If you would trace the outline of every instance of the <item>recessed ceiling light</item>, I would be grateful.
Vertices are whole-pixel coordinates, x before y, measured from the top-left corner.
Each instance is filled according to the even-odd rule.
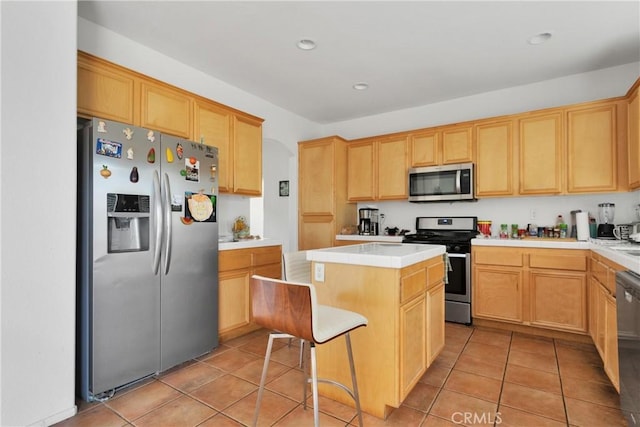
[[[533,36],[528,39],[528,43],[532,45],[536,45],[544,43],[549,40],[552,36],[552,34],[548,32],[544,32]]]
[[[360,82],[353,85],[353,89],[361,91],[364,90],[368,89],[369,85],[368,84],[363,82]]]
[[[302,50],[311,50],[315,48],[316,48],[316,44],[313,40],[309,39],[300,39],[297,43],[297,47]]]

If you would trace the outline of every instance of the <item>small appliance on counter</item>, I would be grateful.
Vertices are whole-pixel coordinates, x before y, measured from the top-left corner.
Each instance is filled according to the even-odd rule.
[[[379,227],[378,216],[379,210],[374,208],[360,208],[359,211],[359,227],[358,227],[360,235],[379,235]]]
[[[611,203],[599,203],[598,208],[599,223],[597,229],[597,238],[602,239],[615,239],[614,230],[615,226],[614,224],[615,204]]]

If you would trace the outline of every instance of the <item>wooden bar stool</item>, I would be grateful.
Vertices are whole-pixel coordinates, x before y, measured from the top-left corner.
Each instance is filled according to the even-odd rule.
[[[254,275],[250,284],[253,320],[257,324],[265,328],[274,330],[269,337],[257,400],[253,426],[257,425],[258,417],[274,338],[299,338],[309,342],[311,351],[311,379],[305,374],[303,401],[306,410],[306,384],[311,383],[314,408],[314,425],[319,427],[318,382],[333,384],[343,389],[354,399],[360,426],[363,424],[349,332],[368,323],[365,317],[357,313],[317,303],[315,288],[312,284],[285,281]],[[341,383],[330,379],[318,378],[315,346],[332,340],[344,334],[352,379],[352,389]]]

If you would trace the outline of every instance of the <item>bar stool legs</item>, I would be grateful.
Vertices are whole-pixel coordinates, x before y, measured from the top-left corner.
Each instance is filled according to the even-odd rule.
[[[310,342],[311,378],[307,376],[303,366],[303,371],[305,375],[303,399],[303,406],[306,411],[307,393],[306,384],[312,383],[312,395],[314,407],[314,423],[315,427],[319,426],[318,384],[320,382],[332,384],[341,388],[349,394],[354,400],[358,417],[359,426],[363,427],[363,421],[359,398],[359,394],[358,390],[349,332],[344,334],[346,342],[347,351],[349,360],[352,383],[352,390],[343,384],[330,379],[318,378],[317,373],[316,348],[315,343]]]
[[[354,399],[360,427],[363,427],[362,411],[361,410],[351,344],[349,333],[344,334],[346,342],[347,351],[348,355],[352,382],[352,389],[339,382],[330,379],[318,378],[317,371],[316,346],[314,342],[309,342],[311,363],[310,370],[311,377],[308,376],[305,370],[303,360],[301,359],[301,366],[304,374],[303,391],[303,406],[306,411],[307,407],[307,384],[312,383],[312,394],[314,409],[314,426],[319,427],[318,383],[321,382],[333,384],[341,388],[345,391]],[[283,338],[292,338],[291,334],[277,333],[270,333],[258,393],[254,418],[252,425],[255,427],[257,423],[266,380],[269,363],[274,339]]]

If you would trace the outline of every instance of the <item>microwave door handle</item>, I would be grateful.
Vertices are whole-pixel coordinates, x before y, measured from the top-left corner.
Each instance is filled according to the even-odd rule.
[[[456,194],[461,194],[461,175],[462,171],[461,170],[457,170],[456,173]]]

